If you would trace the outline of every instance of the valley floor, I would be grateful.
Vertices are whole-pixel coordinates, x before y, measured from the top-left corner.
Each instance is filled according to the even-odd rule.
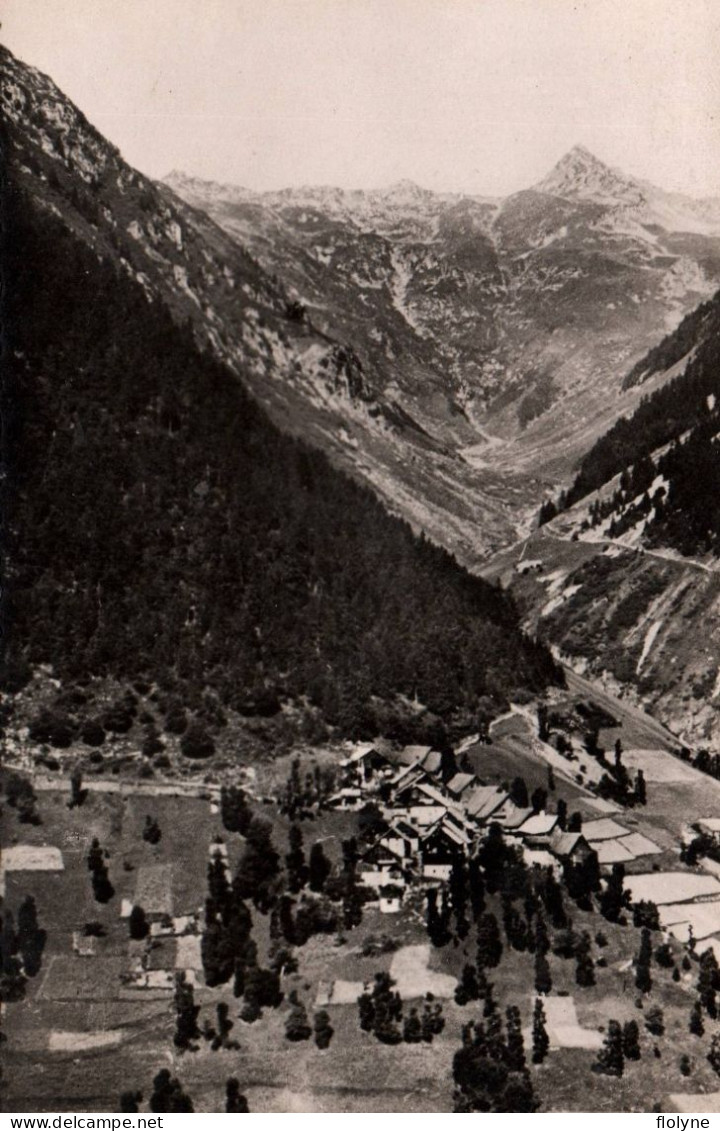
[[[29,981],[26,1000],[6,1005],[6,1106],[11,1110],[118,1110],[119,1093],[132,1086],[148,1098],[153,1075],[164,1066],[177,1075],[198,1111],[222,1111],[225,1080],[236,1075],[253,1111],[317,1112],[452,1111],[452,1057],[460,1046],[462,1025],[478,1017],[478,1003],[460,1006],[452,999],[452,985],[474,953],[473,936],[437,949],[428,946],[422,901],[410,894],[398,915],[367,908],[360,925],[339,935],[318,935],[296,951],[299,970],[282,978],[285,995],[295,989],[308,1009],[328,1007],[335,1033],[329,1050],[318,1050],[312,1041],[292,1043],[285,1038],[286,1003],[250,1025],[238,1019],[238,1003],[228,985],[210,989],[204,984],[199,937],[209,855],[223,842],[231,873],[239,861],[244,839],[223,829],[215,783],[87,778],[88,795],[81,808],[68,809],[69,781],[47,771],[34,777],[42,825],[21,824],[11,809],[3,826],[4,846],[26,853],[30,868],[55,859],[54,870],[7,870],[4,902],[13,909],[31,893],[48,936],[40,973]],[[639,932],[572,907],[574,929],[605,940],[594,946],[596,985],[576,985],[574,962],[550,953],[552,989],[545,1000],[552,1049],[545,1063],[531,1070],[543,1110],[646,1111],[672,1093],[703,1093],[712,1106],[718,1081],[706,1060],[707,1039],[688,1033],[688,1015],[696,995],[697,963],[682,969],[683,945],[668,934],[680,979],[654,964],[652,992],[636,1001],[633,964]],[[648,804],[625,812],[593,794],[591,767],[556,759],[536,739],[530,711],[519,707],[494,723],[492,744],[472,746],[467,757],[484,781],[503,783],[521,774],[531,789],[546,782],[552,764],[556,794],[589,825],[606,817],[654,843],[660,852],[627,865],[629,885],[636,876],[715,878],[713,872],[680,864],[678,849],[691,821],[720,814],[720,785],[673,756],[673,736],[646,714],[569,671],[567,689],[554,705],[592,700],[620,724],[600,733],[605,746],[621,735],[628,767],[644,769]],[[354,995],[342,991],[369,982],[380,969],[399,975],[407,1008],[432,986],[444,1006],[445,1030],[430,1044],[385,1046],[360,1029]],[[201,1039],[198,1051],[181,1053],[174,1046],[174,974],[182,969],[193,984],[201,1022],[213,1020],[218,1002],[227,1003],[240,1049],[214,1051]],[[533,956],[506,948],[500,966],[488,972],[498,1001],[520,1009],[528,1043],[534,996]],[[623,1078],[611,1080],[591,1070],[610,1018],[640,1023],[642,1060],[627,1063]],[[128,938],[127,909],[141,898],[173,917],[174,929],[153,939],[147,979],[137,982],[138,946]],[[357,814],[324,812],[302,825],[306,842],[321,841],[336,862],[341,840],[357,831]],[[106,905],[94,901],[85,858],[93,836],[106,848],[114,896]],[[274,843],[283,854],[290,822],[274,804],[263,804],[261,813],[272,821]],[[268,961],[270,919],[252,909],[260,963]],[[259,768],[254,790],[259,797],[277,789],[280,768]],[[650,1005],[664,1010],[664,1034],[654,1037],[642,1025]],[[393,950],[370,957],[362,955],[369,937],[391,937]],[[149,815],[157,819],[163,838],[154,846],[142,839],[143,824]],[[81,937],[84,923],[100,923],[102,937]],[[690,1076],[680,1072],[679,1057],[690,1056]],[[720,898],[702,908],[720,911]]]

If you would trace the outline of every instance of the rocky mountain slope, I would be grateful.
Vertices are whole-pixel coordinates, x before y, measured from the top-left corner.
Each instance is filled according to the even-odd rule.
[[[294,300],[293,291],[207,215],[129,167],[114,146],[103,138],[47,77],[0,48],[0,93],[5,123],[4,149],[17,177],[40,207],[60,217],[97,255],[110,257],[153,298],[166,304],[178,323],[189,322],[197,342],[238,374],[279,425],[323,449],[334,462],[370,484],[390,508],[471,563],[515,534],[516,516],[505,504],[505,491],[498,476],[482,475],[468,465],[447,438],[401,401],[374,367],[372,357],[362,357],[344,336],[342,320],[325,319],[317,309],[307,314]],[[467,438],[475,435],[458,414],[459,429]]]
[[[171,174],[166,183],[187,200],[204,209],[266,267],[282,276],[319,325],[339,327],[385,389],[479,469],[563,478],[575,460],[616,417],[633,406],[632,385],[622,391],[623,377],[638,359],[720,282],[720,200],[699,201],[668,193],[610,169],[580,145],[569,152],[540,184],[501,200],[429,192],[407,182],[376,192],[349,192],[328,188],[307,188],[260,194]]]
[[[529,539],[501,555],[488,567],[487,576],[511,584],[524,609],[526,626],[542,633],[573,667],[637,697],[687,742],[720,750],[720,360],[720,292],[691,315],[638,365],[633,379],[646,389],[660,377],[661,383],[630,417],[621,419],[584,457],[564,509]]]
[[[419,742],[443,721],[473,732],[481,710],[501,706],[516,690],[539,691],[561,675],[547,648],[521,634],[513,601],[386,512],[374,494],[331,466],[324,454],[276,428],[243,385],[256,353],[235,351],[233,370],[195,342],[192,320],[179,316],[165,274],[216,262],[184,215],[141,212],[158,239],[139,237],[148,272],[135,271],[100,222],[109,179],[124,186],[122,219],[129,217],[130,176],[109,150],[67,133],[62,142],[75,167],[34,169],[27,151],[20,171],[11,146],[3,195],[3,419],[3,661],[0,676],[4,691],[34,694],[39,681],[53,689],[30,721],[30,738],[43,746],[102,745],[106,734],[128,733],[138,712],[138,694],[155,697],[169,733],[178,710],[188,759],[213,756],[212,732],[225,730],[228,711],[259,723],[273,717],[286,732],[325,738],[327,725],[352,738],[402,732]],[[235,285],[245,289],[241,325],[252,325],[257,302],[281,341],[275,293],[254,264],[236,257]],[[157,713],[145,703],[149,759],[160,753]],[[302,325],[286,342],[322,344],[317,332]],[[208,284],[203,301],[223,301],[225,287]],[[210,335],[213,319],[195,320],[196,336]],[[182,264],[161,254],[167,242],[185,257]],[[6,723],[14,705],[5,704],[0,722]],[[117,702],[103,702],[110,685]],[[37,179],[50,195],[34,190]]]

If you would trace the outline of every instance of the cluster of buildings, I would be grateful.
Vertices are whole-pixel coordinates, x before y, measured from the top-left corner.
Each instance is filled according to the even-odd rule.
[[[565,861],[582,862],[592,850],[582,833],[561,831],[557,815],[517,806],[503,787],[484,784],[471,772],[457,772],[448,778],[443,776],[441,755],[430,747],[408,746],[398,752],[379,743],[358,746],[340,764],[342,787],[326,803],[332,807],[357,811],[369,802],[376,803],[389,827],[362,858],[361,882],[377,890],[381,911],[399,911],[406,890],[411,884],[434,885],[448,881],[454,861],[460,856],[472,857],[491,823],[499,825],[507,842],[518,844],[528,865],[550,866],[559,873]]]

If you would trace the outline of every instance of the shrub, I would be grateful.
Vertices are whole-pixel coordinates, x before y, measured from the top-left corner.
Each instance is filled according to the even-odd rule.
[[[82,724],[81,731],[81,740],[87,745],[94,747],[99,747],[105,742],[105,731],[99,720],[95,719],[88,719]]]
[[[215,751],[215,745],[213,739],[198,721],[193,721],[183,735],[180,744],[182,754],[188,758],[199,759],[207,758],[213,755]]]

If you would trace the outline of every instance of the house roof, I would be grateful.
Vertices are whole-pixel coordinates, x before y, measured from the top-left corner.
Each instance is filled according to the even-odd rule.
[[[504,829],[518,829],[532,815],[533,811],[531,807],[523,808],[518,808],[513,806],[507,813],[497,818],[497,823],[501,825]]]
[[[422,829],[426,829],[442,819],[448,810],[443,806],[420,805],[411,809],[412,820]]]
[[[518,829],[522,835],[536,836],[549,835],[555,827],[558,819],[556,814],[550,814],[543,812],[531,815]]]
[[[630,851],[635,858],[648,855],[652,855],[661,853],[662,849],[648,838],[639,833],[635,832],[623,838],[621,842],[623,847]]]
[[[697,825],[702,829],[714,833],[720,833],[720,818],[709,817],[707,818],[703,818],[697,821]]]
[[[407,788],[416,782],[428,777],[427,771],[418,764],[414,764],[409,766],[404,766],[399,769],[395,775],[389,779],[389,785],[397,789],[403,789]]]
[[[470,838],[464,828],[451,820],[441,819],[437,824],[428,829],[423,836],[423,840],[427,841],[438,835],[445,837],[457,845],[466,846],[470,844]]]
[[[395,832],[406,839],[418,840],[419,836],[419,830],[409,822],[401,819],[392,823],[390,832]]]
[[[583,834],[576,832],[564,832],[554,831],[550,838],[550,846],[552,851],[558,856],[565,856],[570,854],[578,844],[585,841]]]
[[[447,797],[435,786],[428,782],[419,781],[412,787],[428,798],[437,805],[442,807],[461,816],[463,812],[461,807],[453,800]]]
[[[414,762],[420,761],[433,751],[431,746],[419,745],[408,745],[401,752],[404,760],[408,759]]]
[[[341,767],[345,767],[361,761],[373,752],[377,752],[375,744],[365,744],[355,748],[345,759],[340,762]]]
[[[457,773],[447,782],[447,788],[450,792],[457,793],[461,793],[476,780],[475,775],[471,773]]]
[[[594,847],[600,864],[620,863],[625,863],[634,860],[634,856],[627,848],[623,847],[623,841],[619,839],[598,842]]]
[[[425,771],[430,774],[437,774],[440,770],[442,763],[442,755],[437,751],[431,750],[421,759],[420,764]]]
[[[537,865],[542,867],[546,867],[555,865],[555,859],[547,850],[530,848],[524,845],[523,850],[523,858],[528,865]]]
[[[507,800],[508,796],[507,792],[496,786],[478,786],[463,799],[468,814],[477,819],[482,819],[489,816]]]
[[[598,841],[615,839],[623,837],[629,833],[628,829],[622,826],[610,818],[602,818],[590,821],[584,821],[582,830],[585,837],[588,841]]]

